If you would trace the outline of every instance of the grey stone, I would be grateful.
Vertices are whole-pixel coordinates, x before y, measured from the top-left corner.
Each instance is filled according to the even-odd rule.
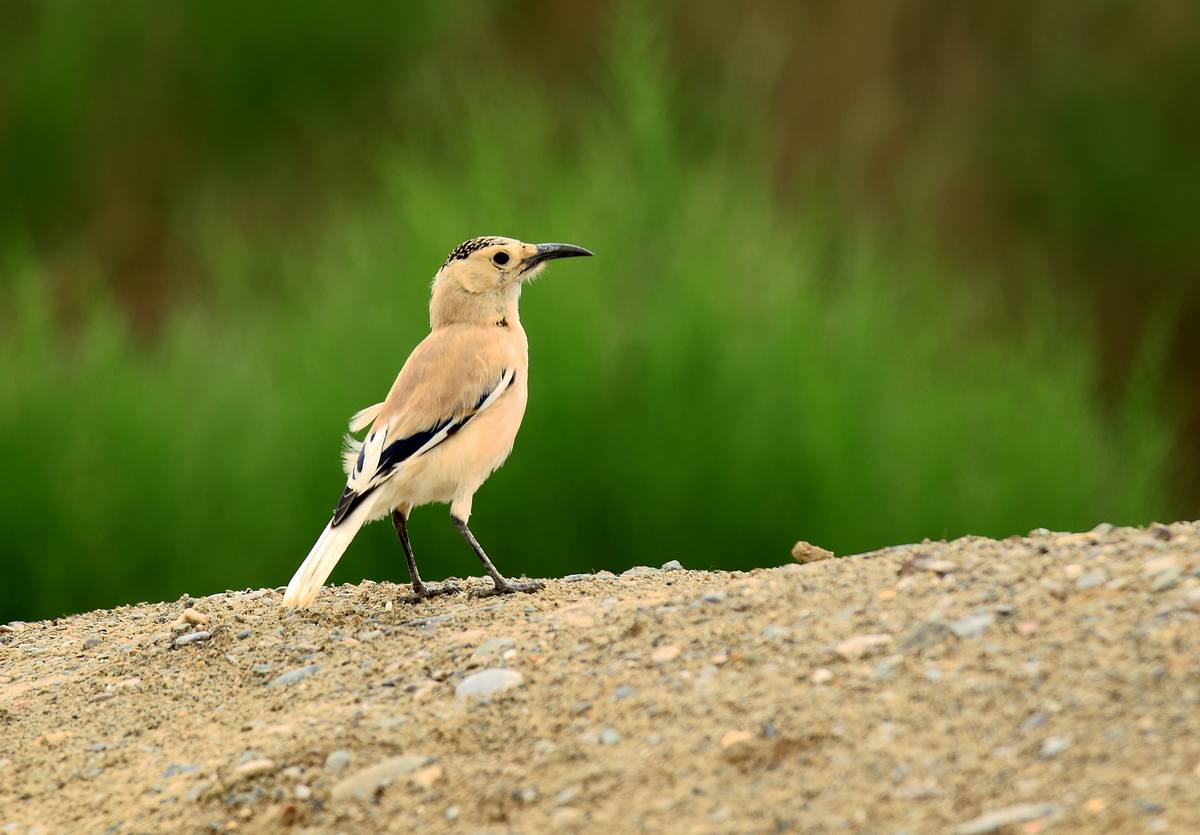
[[[567,575],[562,579],[566,582],[576,582],[594,579],[594,575],[589,573],[577,573]]]
[[[618,732],[614,729],[610,727],[602,730],[600,734],[600,740],[604,745],[613,746],[619,744],[621,738]]]
[[[1062,753],[1071,747],[1072,742],[1069,738],[1058,736],[1052,736],[1045,739],[1038,756],[1043,759],[1051,759]]]
[[[1017,730],[1018,734],[1023,735],[1043,725],[1047,720],[1047,714],[1040,712],[1035,712],[1029,716],[1019,725]]]
[[[1079,577],[1076,581],[1076,586],[1080,589],[1089,589],[1100,585],[1107,581],[1108,575],[1106,571],[1098,568],[1088,572]]]
[[[634,695],[635,691],[633,687],[627,685],[623,685],[616,688],[612,693],[612,697],[619,700],[628,698]]]
[[[703,595],[702,600],[706,603],[722,603],[726,598],[725,592],[721,591],[712,591]]]
[[[83,649],[90,649],[95,647],[102,643],[102,638],[94,636],[86,639],[83,645]]]
[[[683,570],[683,566],[679,560],[674,559],[666,562],[661,566],[661,571],[674,571]]]
[[[170,778],[180,774],[194,773],[199,770],[199,766],[190,764],[178,764],[172,763],[167,766],[163,773],[163,778]]]
[[[1182,574],[1182,570],[1180,566],[1176,565],[1169,567],[1155,575],[1152,581],[1151,588],[1152,592],[1158,593],[1170,590],[1176,586]]]
[[[994,624],[995,616],[990,612],[977,612],[954,621],[949,624],[950,629],[956,637],[961,639],[978,637]]]
[[[496,637],[488,640],[479,645],[473,653],[473,657],[478,658],[482,658],[496,654],[500,654],[513,647],[515,643],[513,639],[509,637]]]
[[[335,801],[357,800],[366,801],[372,800],[379,791],[392,783],[399,777],[410,774],[430,763],[432,758],[422,755],[404,755],[388,759],[354,773],[335,784],[331,791],[331,798]]]
[[[331,773],[339,773],[349,766],[352,760],[352,755],[347,751],[343,749],[339,749],[331,752],[327,757],[324,764],[325,770]]]
[[[523,676],[518,671],[500,668],[489,668],[466,677],[457,684],[455,692],[458,699],[481,698],[487,698],[493,695],[518,686],[523,683]]]
[[[173,646],[178,648],[190,644],[206,641],[211,638],[211,633],[207,631],[199,631],[181,635],[173,641]]]
[[[779,640],[791,637],[791,630],[786,627],[774,624],[768,624],[760,633],[762,638],[768,640]]]
[[[872,679],[879,681],[887,680],[893,677],[903,664],[903,655],[890,655],[879,662],[872,671]]]
[[[899,648],[905,652],[929,648],[945,641],[951,633],[949,627],[943,622],[934,620],[923,622],[914,627],[902,641]]]
[[[192,786],[189,790],[186,795],[187,800],[191,802],[195,802],[205,795],[208,791],[214,787],[215,783],[211,780],[201,780]]]
[[[961,824],[952,831],[957,835],[985,835],[999,830],[1007,826],[1031,821],[1060,814],[1063,808],[1055,803],[1028,803],[1011,806],[985,813],[974,819]]]
[[[315,664],[312,664],[287,671],[277,676],[269,682],[268,686],[272,687],[279,686],[286,686],[298,683],[318,673],[321,669],[319,665]]]
[[[263,796],[263,791],[261,787],[256,785],[252,790],[242,793],[232,792],[226,795],[225,800],[226,804],[232,806],[251,806],[257,803]]]
[[[648,566],[639,565],[630,568],[622,572],[620,576],[623,578],[632,578],[646,576],[651,576],[659,573],[659,569]]]

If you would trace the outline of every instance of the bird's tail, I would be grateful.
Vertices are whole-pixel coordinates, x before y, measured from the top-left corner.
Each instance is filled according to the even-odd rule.
[[[283,604],[290,607],[305,608],[313,601],[354,537],[367,519],[367,514],[360,512],[351,514],[335,527],[331,524],[326,527],[289,583],[284,595]]]

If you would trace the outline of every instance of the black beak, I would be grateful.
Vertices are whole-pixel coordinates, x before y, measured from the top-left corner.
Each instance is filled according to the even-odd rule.
[[[585,248],[570,244],[554,243],[538,244],[535,254],[525,259],[522,272],[528,270],[546,261],[559,258],[586,256],[591,256],[595,254]]]

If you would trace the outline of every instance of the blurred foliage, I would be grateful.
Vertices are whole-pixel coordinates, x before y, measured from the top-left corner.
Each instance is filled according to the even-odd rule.
[[[523,299],[533,355],[530,409],[512,461],[483,488],[476,505],[476,530],[504,571],[549,574],[678,558],[689,566],[749,567],[782,560],[795,537],[847,552],[923,537],[1167,519],[1195,496],[1173,465],[1193,436],[1172,414],[1194,414],[1194,401],[1172,393],[1200,363],[1181,323],[1196,310],[1200,256],[1188,233],[1200,207],[1195,82],[1200,79],[1195,7],[1181,2],[973,6],[881,1],[868,16],[847,3],[762,4],[733,21],[723,4],[380,3],[357,6],[298,0],[285,13],[226,2],[91,4],[60,0],[0,6],[0,242],[6,299],[0,313],[0,513],[9,581],[0,591],[0,620],[222,588],[284,583],[317,534],[340,488],[337,452],[344,419],[378,398],[425,327],[428,280],[450,246],[477,233],[575,241],[597,250],[596,260],[559,265]],[[426,576],[475,573],[476,565],[439,508],[414,515],[414,542]],[[392,531],[380,524],[362,533],[333,579],[404,578]]]

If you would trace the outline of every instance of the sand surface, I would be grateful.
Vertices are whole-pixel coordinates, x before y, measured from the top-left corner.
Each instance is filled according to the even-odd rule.
[[[277,590],[236,592],[0,627],[0,832],[713,832],[1200,832],[1200,525],[1167,526],[919,544],[854,557],[740,573],[646,569],[626,577],[594,576],[551,581],[542,593],[486,600],[453,595],[418,604],[401,603],[402,587],[371,583],[326,589],[308,612],[283,611]]]

